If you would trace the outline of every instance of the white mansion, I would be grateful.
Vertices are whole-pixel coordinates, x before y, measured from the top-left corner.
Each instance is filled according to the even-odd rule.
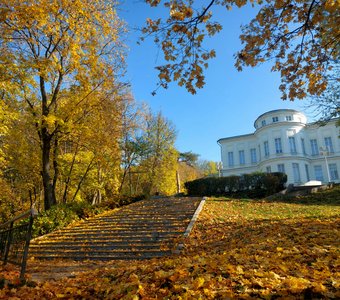
[[[291,183],[298,185],[313,180],[322,181],[323,183],[332,182],[340,182],[339,174],[340,166],[340,147],[339,130],[336,126],[337,119],[333,119],[324,126],[321,126],[315,123],[307,123],[307,119],[305,115],[298,111],[290,109],[280,109],[267,112],[259,116],[254,122],[255,132],[250,134],[242,135],[218,139],[218,143],[221,148],[221,159],[223,167],[221,171],[222,176],[239,175],[258,171],[267,172],[282,172],[287,174],[288,178],[287,184]]]

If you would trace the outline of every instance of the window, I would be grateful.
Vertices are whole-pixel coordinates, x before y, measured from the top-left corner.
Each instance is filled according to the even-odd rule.
[[[251,163],[256,163],[257,161],[256,150],[255,148],[251,148],[250,150],[251,158]]]
[[[305,164],[305,169],[307,181],[310,181],[309,168],[308,164]]]
[[[305,143],[304,138],[301,138],[301,145],[303,154],[306,155]]]
[[[289,137],[289,141],[290,149],[291,154],[295,154],[297,153],[296,146],[295,138],[293,137]]]
[[[322,168],[321,165],[317,165],[315,166],[314,167],[315,179],[319,181],[324,181]]]
[[[329,168],[330,178],[333,182],[333,180],[338,180],[339,178],[337,167],[338,166],[334,163],[330,164],[329,163]]]
[[[275,138],[275,145],[276,153],[282,153],[282,147],[281,138]]]
[[[276,116],[272,118],[273,122],[278,122],[278,117]]]
[[[285,173],[285,169],[284,164],[279,164],[277,165],[278,169],[278,172]]]
[[[317,141],[316,139],[313,139],[311,140],[310,141],[312,153],[312,157],[313,156],[319,155],[319,153]]]
[[[265,156],[269,156],[269,145],[268,141],[265,141],[264,144],[264,150]]]
[[[326,148],[329,153],[334,153],[334,150],[331,137],[325,137],[324,139]]]
[[[286,121],[292,121],[292,116],[286,116]]]
[[[301,182],[300,172],[299,168],[299,164],[298,163],[294,163],[292,164],[293,170],[294,182],[298,183]]]
[[[265,126],[266,124],[266,120],[262,120],[261,124],[263,125],[261,126]]]
[[[234,159],[233,152],[228,152],[228,165],[229,167],[233,167],[234,165]]]
[[[240,150],[239,153],[239,159],[240,165],[244,165],[245,163],[245,155],[244,150]]]
[[[271,173],[271,166],[267,166],[266,168],[266,172],[269,173]]]

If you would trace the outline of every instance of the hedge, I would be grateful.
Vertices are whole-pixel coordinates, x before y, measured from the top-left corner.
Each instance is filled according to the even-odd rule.
[[[259,198],[273,194],[284,189],[285,184],[287,181],[287,175],[279,172],[275,172],[273,173],[259,173],[245,174],[240,176],[216,177],[208,177],[186,182],[185,185],[189,196],[222,196],[224,195],[228,196],[232,195],[253,198]]]

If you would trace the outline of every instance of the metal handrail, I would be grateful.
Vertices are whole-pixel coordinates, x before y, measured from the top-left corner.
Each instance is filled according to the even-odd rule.
[[[33,206],[31,209],[23,213],[18,216],[13,218],[5,223],[0,225],[0,234],[2,234],[4,238],[1,239],[4,247],[0,259],[4,261],[4,266],[8,262],[16,264],[21,266],[20,276],[20,280],[24,280],[24,275],[26,270],[26,266],[28,255],[29,246],[32,235],[33,220],[38,214],[37,210]],[[11,247],[13,243],[13,235],[15,234],[15,230],[22,229],[23,226],[27,226],[26,233],[25,231],[25,236],[20,242],[24,243],[22,255],[22,258],[20,262],[14,260],[10,260],[9,258]],[[28,223],[25,225],[14,226],[14,223],[28,217],[29,217]]]
[[[15,217],[8,221],[2,224],[0,224],[0,230],[1,232],[1,228],[6,227],[12,223],[14,223],[14,222],[25,218],[29,216],[30,216],[34,217],[38,215],[38,212],[33,206],[30,210],[26,211],[20,215]]]

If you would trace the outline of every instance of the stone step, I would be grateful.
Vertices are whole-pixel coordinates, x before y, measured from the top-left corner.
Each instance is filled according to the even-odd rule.
[[[68,238],[72,239],[74,238],[78,239],[82,238],[87,240],[101,236],[99,237],[101,237],[109,239],[112,237],[119,237],[123,238],[128,237],[149,237],[156,238],[169,237],[173,237],[184,233],[184,231],[172,231],[152,232],[154,231],[146,232],[139,232],[135,231],[137,232],[116,232],[115,234],[112,232],[104,232],[99,234],[83,233],[72,233],[72,232],[60,234],[53,234],[49,235],[49,238],[56,238],[61,236],[64,238]]]
[[[160,243],[164,243],[169,242],[174,240],[174,238],[169,239],[170,238],[160,238],[156,239],[151,237],[143,238],[124,239],[122,238],[108,239],[104,239],[100,237],[98,237],[98,238],[90,240],[78,239],[70,241],[70,239],[59,239],[52,241],[47,241],[43,243],[42,242],[36,243],[38,242],[32,243],[32,247],[33,245],[50,244],[58,244],[63,243],[70,242],[73,244],[81,245],[85,243],[87,244],[92,243],[92,244],[109,243],[121,242],[122,243],[141,243],[145,244]],[[178,238],[177,235],[175,238]]]
[[[107,256],[109,255],[101,256],[77,256],[57,255],[53,256],[47,255],[40,255],[34,256],[35,259],[40,260],[50,260],[59,259],[63,260],[82,261],[90,261],[88,260],[97,261],[102,261],[123,260],[143,260],[155,258],[159,258],[167,256],[170,256],[174,254],[173,252],[169,253],[162,253],[155,255],[144,255],[146,254],[140,255],[136,255],[132,254],[132,255],[127,254],[123,255],[113,255]]]
[[[113,249],[143,249],[147,250],[154,249],[158,249],[163,248],[170,245],[172,243],[168,242],[170,243],[159,243],[155,244],[155,243],[147,245],[145,244],[118,243],[110,243],[84,244],[80,245],[76,244],[76,245],[55,244],[54,245],[50,244],[46,244],[32,245],[32,247],[30,247],[30,252],[39,251],[43,251],[46,249],[51,249],[56,250],[63,249],[67,250],[68,249],[72,250],[81,249],[106,249],[104,250]]]
[[[145,259],[164,256],[172,254],[180,237],[184,234],[200,202],[200,199],[185,199],[181,200],[171,198],[167,199],[147,200],[129,205],[123,208],[107,212],[102,215],[91,218],[74,226],[57,231],[32,241],[29,253],[37,259],[52,259],[57,258],[77,260],[101,260],[124,259]]]
[[[95,244],[100,243],[114,243],[119,242],[124,243],[122,242],[131,243],[141,243],[145,244],[156,243],[162,243],[173,240],[173,238],[161,237],[156,239],[152,237],[148,237],[130,238],[129,239],[116,237],[118,238],[113,238],[109,239],[98,236],[97,238],[94,238],[90,240],[84,240],[83,238],[79,238],[71,240],[70,239],[66,239],[62,237],[58,239],[47,239],[36,241],[32,243],[31,242],[31,246],[45,244],[54,244],[56,243],[61,244],[59,243],[68,244],[76,244],[80,245],[86,242],[87,243],[91,243]]]
[[[167,247],[162,247],[146,248],[138,247],[92,247],[70,248],[54,248],[36,249],[32,249],[29,253],[34,256],[42,254],[47,255],[53,255],[57,253],[67,254],[71,253],[75,253],[78,255],[83,255],[83,253],[96,253],[92,255],[94,255],[115,253],[126,252],[147,253],[151,251],[157,251],[161,252],[170,250],[174,247]]]
[[[160,223],[162,224],[166,222],[178,222],[186,220],[190,220],[190,215],[183,215],[175,216],[171,218],[165,216],[159,215],[158,217],[152,216],[144,216],[143,218],[139,217],[126,216],[125,218],[110,218],[96,219],[92,221],[95,223],[99,222],[106,223],[114,223],[118,222],[129,223],[145,223],[143,222],[150,223]]]
[[[135,218],[131,216],[130,217],[122,218],[106,218],[89,220],[88,222],[91,223],[99,223],[97,222],[106,223],[124,222],[139,223],[145,223],[143,222],[150,223],[158,223],[162,224],[168,222],[179,222],[181,221],[190,219],[190,215],[180,215],[180,216],[172,218],[167,218],[160,216],[156,218],[156,217]]]
[[[159,257],[169,256],[173,254],[173,251],[168,250],[166,251],[123,251],[117,251],[87,252],[83,251],[73,252],[65,252],[65,251],[58,253],[52,252],[45,252],[41,254],[33,255],[35,259],[61,259],[84,260],[103,260],[103,261],[119,259],[127,259],[131,260],[140,259],[154,258]]]
[[[183,229],[185,230],[185,225],[184,227],[182,223],[181,225],[176,225],[169,226],[171,225],[161,226],[111,226],[92,226],[86,227],[86,226],[79,228],[81,227],[77,227],[70,229],[65,229],[59,232],[67,233],[68,232],[82,232],[91,230],[91,232],[103,232],[108,231],[112,232],[125,231],[156,231],[166,229],[164,230]]]

